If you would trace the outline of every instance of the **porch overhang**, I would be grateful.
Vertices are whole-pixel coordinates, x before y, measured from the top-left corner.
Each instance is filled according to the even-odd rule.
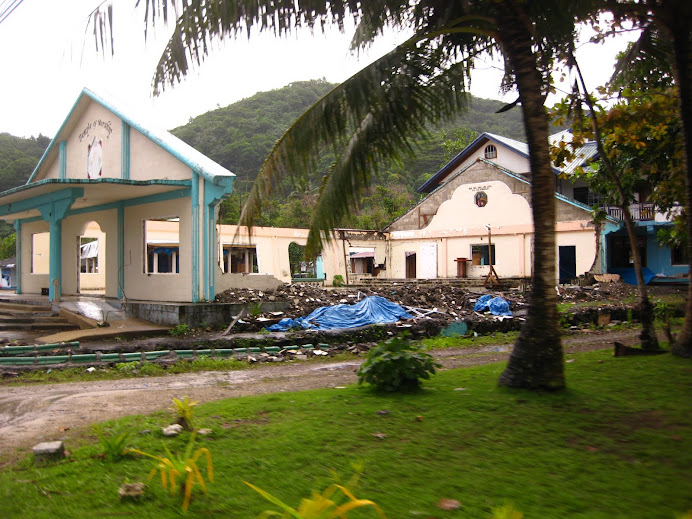
[[[191,180],[166,180],[158,179],[142,181],[107,178],[93,180],[85,179],[62,179],[50,178],[13,188],[0,194],[0,219],[10,222],[18,220],[29,220],[42,218],[40,206],[48,202],[61,199],[69,194],[74,200],[69,209],[67,215],[78,214],[118,208],[126,206],[185,197],[190,196]]]

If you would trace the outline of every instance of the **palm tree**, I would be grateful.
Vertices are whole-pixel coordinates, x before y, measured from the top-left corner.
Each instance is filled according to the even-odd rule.
[[[425,132],[428,125],[457,114],[466,104],[466,88],[476,55],[502,53],[506,65],[503,89],[518,88],[530,153],[534,229],[534,256],[530,310],[507,367],[499,380],[502,385],[540,389],[559,389],[565,386],[555,290],[555,217],[554,182],[548,147],[548,120],[544,104],[552,65],[574,39],[575,21],[589,14],[590,0],[421,0],[413,3],[407,0],[257,1],[200,0],[183,2],[182,9],[175,13],[175,30],[159,62],[154,79],[155,91],[180,80],[188,71],[191,63],[200,63],[206,55],[211,41],[259,29],[286,35],[297,27],[322,27],[336,24],[341,30],[349,17],[357,23],[352,49],[364,47],[378,37],[387,26],[414,32],[412,37],[329,92],[297,120],[277,142],[261,168],[241,215],[241,224],[251,226],[280,178],[313,169],[319,147],[332,145],[336,158],[323,180],[311,223],[308,251],[315,255],[341,216],[353,206],[361,189],[367,186],[379,163],[411,156],[414,136]],[[148,24],[169,18],[169,0],[145,0]]]

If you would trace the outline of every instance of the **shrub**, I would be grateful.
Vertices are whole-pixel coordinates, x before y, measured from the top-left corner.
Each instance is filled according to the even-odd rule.
[[[260,302],[255,302],[250,305],[250,313],[251,317],[255,318],[261,315],[262,311],[262,303]]]
[[[129,362],[125,362],[117,364],[116,367],[117,370],[122,373],[131,373],[129,374],[135,373],[139,369],[141,365],[141,361],[133,361]]]
[[[345,282],[343,276],[339,275],[335,275],[333,278],[333,283],[331,284],[335,287],[341,287],[345,285]]]
[[[117,462],[128,454],[125,447],[130,433],[126,432],[116,435],[106,435],[99,425],[94,425],[93,429],[97,436],[103,449],[103,455],[106,460],[110,462]]]
[[[336,483],[330,485],[322,492],[313,491],[311,497],[302,499],[298,508],[294,509],[275,496],[256,486],[247,482],[243,482],[267,500],[282,510],[282,513],[268,510],[258,517],[276,517],[288,519],[346,519],[350,511],[360,508],[369,507],[375,511],[380,518],[385,519],[384,513],[376,503],[370,500],[356,498],[353,492],[361,472],[357,472],[350,480],[343,485]]]
[[[186,324],[178,324],[169,330],[168,334],[174,337],[178,337],[187,335],[191,331],[190,327]]]
[[[182,400],[173,397],[173,405],[170,409],[176,414],[178,423],[186,430],[192,430],[192,425],[194,414],[194,407],[199,403],[192,400],[186,395]]]
[[[154,465],[149,474],[149,481],[160,471],[163,488],[169,490],[172,496],[181,491],[185,494],[181,510],[186,511],[189,505],[193,488],[198,483],[206,495],[207,491],[205,481],[197,465],[197,460],[204,454],[206,458],[207,477],[209,481],[213,483],[213,471],[211,455],[207,448],[199,448],[193,453],[195,445],[195,433],[193,433],[183,455],[175,455],[164,445],[165,456],[159,456],[150,454],[137,449],[131,449],[127,452],[137,453],[154,460]]]
[[[406,335],[401,335],[379,343],[368,352],[365,362],[361,366],[358,371],[359,384],[366,382],[372,385],[378,390],[390,392],[401,391],[411,391],[419,388],[421,379],[429,379],[431,374],[435,374],[435,367],[442,367],[435,362],[430,354],[424,352],[420,346],[409,339]]]

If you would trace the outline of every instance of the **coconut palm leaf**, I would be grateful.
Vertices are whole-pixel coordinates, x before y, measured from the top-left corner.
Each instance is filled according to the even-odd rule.
[[[313,170],[320,149],[326,145],[334,146],[336,158],[322,182],[318,204],[314,210],[308,242],[309,255],[320,251],[320,243],[356,203],[362,190],[370,185],[370,180],[384,161],[396,161],[413,154],[413,139],[426,131],[429,124],[459,113],[466,105],[465,87],[469,71],[467,61],[454,62],[445,49],[433,41],[423,42],[412,39],[368,66],[324,96],[291,126],[277,142],[261,169],[241,215],[240,223],[250,227],[277,183],[285,176]]]

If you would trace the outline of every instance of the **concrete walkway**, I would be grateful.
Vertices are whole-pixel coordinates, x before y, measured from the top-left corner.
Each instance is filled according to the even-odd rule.
[[[47,296],[42,296],[34,294],[17,294],[13,292],[1,292],[0,301],[16,305],[27,305],[50,306],[62,316],[80,326],[79,330],[66,331],[35,337],[36,342],[50,344],[54,343],[78,341],[112,339],[117,337],[128,338],[166,334],[170,327],[135,318],[127,317],[121,309],[118,301],[110,301],[103,297],[91,295],[66,296],[59,302],[50,303]]]

